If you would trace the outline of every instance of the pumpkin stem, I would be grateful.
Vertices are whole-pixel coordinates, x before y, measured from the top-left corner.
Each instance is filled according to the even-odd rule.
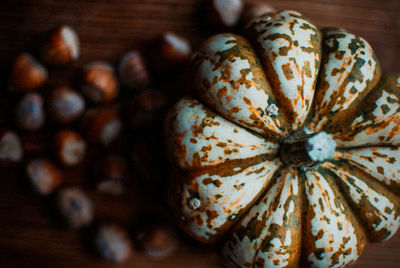
[[[322,162],[323,162],[332,158],[336,147],[336,143],[330,135],[323,131],[316,133],[311,134],[307,134],[303,131],[301,131],[302,135],[298,132],[286,138],[281,142],[280,151],[279,151],[281,159],[286,165],[296,167],[310,167]]]

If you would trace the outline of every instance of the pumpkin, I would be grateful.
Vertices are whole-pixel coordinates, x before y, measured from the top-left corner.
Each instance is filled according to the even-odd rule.
[[[400,76],[389,73],[383,73],[371,47],[364,39],[342,29],[332,28],[320,30],[296,11],[283,11],[258,17],[247,26],[243,37],[235,34],[220,34],[210,38],[194,58],[193,97],[184,97],[168,113],[165,124],[167,150],[169,158],[173,164],[171,200],[180,217],[179,222],[184,230],[198,240],[206,243],[223,242],[223,255],[232,267],[341,267],[356,260],[362,252],[367,242],[385,240],[396,232],[400,224]]]

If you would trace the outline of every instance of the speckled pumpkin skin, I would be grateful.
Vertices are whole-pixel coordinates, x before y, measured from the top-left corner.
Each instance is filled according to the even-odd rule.
[[[341,267],[356,260],[363,250],[367,241],[385,240],[395,233],[400,224],[400,76],[382,72],[370,46],[365,40],[341,29],[325,29],[320,31],[300,14],[293,11],[284,11],[255,19],[247,28],[243,37],[231,34],[217,35],[208,40],[194,60],[194,87],[196,98],[186,97],[179,101],[169,113],[166,120],[167,150],[171,161],[176,168],[173,174],[172,201],[180,215],[180,224],[194,238],[207,243],[225,241],[223,253],[231,267]],[[324,131],[332,135],[337,145],[333,159],[315,166],[296,168],[285,166],[278,155],[280,141],[294,131],[304,127],[309,132]]]

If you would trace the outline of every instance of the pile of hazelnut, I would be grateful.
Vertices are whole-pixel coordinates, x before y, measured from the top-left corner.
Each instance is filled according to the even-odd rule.
[[[170,102],[163,92],[151,89],[151,72],[143,53],[139,51],[130,51],[121,58],[117,68],[106,62],[96,61],[86,64],[81,68],[74,68],[80,52],[79,38],[76,32],[69,26],[60,26],[48,33],[45,37],[37,60],[31,54],[23,53],[17,56],[12,65],[10,75],[10,93],[16,100],[13,116],[17,132],[8,130],[2,133],[0,143],[0,158],[6,161],[23,162],[27,179],[35,192],[44,196],[53,196],[56,203],[56,210],[68,227],[78,230],[93,225],[97,227],[92,241],[101,256],[108,260],[120,262],[125,260],[131,255],[133,248],[132,241],[136,242],[136,247],[151,257],[162,257],[171,254],[177,245],[177,241],[170,227],[161,223],[151,225],[135,232],[132,240],[130,234],[114,222],[94,223],[94,201],[79,182],[72,186],[64,171],[78,167],[86,168],[91,165],[97,165],[100,172],[90,175],[98,178],[95,183],[95,189],[99,192],[117,196],[124,194],[131,169],[147,180],[156,175],[151,170],[151,165],[157,165],[156,157],[145,157],[142,152],[154,150],[154,145],[140,139],[140,135],[134,133],[161,126],[162,116]],[[191,47],[187,40],[173,33],[167,32],[157,38],[157,49],[160,56],[154,64],[154,69],[160,72],[176,70],[185,64],[190,57]],[[51,77],[51,68],[78,69],[78,76],[62,85],[54,86],[47,84]],[[134,144],[130,160],[122,153],[115,153],[115,147],[129,147],[122,138],[130,134],[138,144]],[[45,136],[44,142],[35,146],[49,148],[38,152],[24,145],[24,137]],[[100,151],[101,157],[86,157],[90,150]]]
[[[26,177],[35,192],[44,196],[53,196],[56,201],[56,210],[68,227],[76,230],[96,225],[92,242],[101,257],[111,261],[121,262],[129,258],[135,247],[151,257],[158,258],[168,256],[176,249],[178,241],[171,227],[161,223],[145,225],[137,230],[133,236],[116,223],[108,222],[94,223],[94,202],[87,193],[81,183],[70,184],[64,170],[94,165],[102,171],[91,175],[100,178],[95,181],[95,191],[115,196],[124,195],[130,178],[137,176],[149,181],[168,173],[160,167],[164,165],[162,153],[162,122],[164,113],[174,103],[174,94],[167,94],[163,91],[150,89],[154,84],[153,74],[177,78],[177,73],[182,73],[191,57],[191,45],[186,39],[170,32],[160,35],[152,44],[153,54],[156,58],[146,57],[144,51],[129,51],[122,56],[116,68],[111,64],[103,61],[93,61],[79,68],[75,66],[80,54],[80,46],[78,34],[70,26],[59,26],[46,34],[36,58],[28,53],[22,53],[15,58],[11,67],[9,84],[10,93],[16,101],[13,115],[16,131],[6,130],[0,131],[0,161],[17,162],[24,164]],[[210,0],[204,2],[208,13],[207,20],[220,29],[231,29],[241,21],[245,22],[259,15],[274,10],[268,5],[249,2],[243,12],[243,4],[241,0]],[[51,68],[78,71],[78,75],[61,85],[50,85]],[[44,136],[43,144],[33,144],[35,139],[24,142],[25,137]],[[159,136],[152,140],[147,138],[148,132],[157,132]],[[135,137],[133,144],[127,144],[125,136]],[[93,151],[97,156],[88,157],[89,151]],[[122,153],[114,148],[123,148]],[[159,144],[152,141],[158,140]]]

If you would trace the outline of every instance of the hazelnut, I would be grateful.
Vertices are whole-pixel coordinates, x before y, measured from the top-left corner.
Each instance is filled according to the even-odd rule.
[[[70,63],[78,59],[79,55],[80,46],[78,37],[75,31],[69,26],[62,25],[56,28],[49,33],[43,45],[41,52],[41,57],[43,61],[49,64],[54,65],[62,65]]]
[[[208,0],[206,3],[206,8],[210,22],[210,23],[219,27],[219,28],[234,27],[238,22],[241,16],[242,8],[243,10],[243,4],[242,0]]]
[[[11,131],[3,131],[0,136],[0,160],[3,161],[20,162],[18,161],[22,160],[23,154],[23,150],[20,138],[19,137],[15,132]]]
[[[169,227],[159,224],[154,224],[145,228],[137,233],[136,237],[136,241],[139,249],[143,251],[147,255],[154,258],[163,258],[172,255],[175,250],[177,249],[178,243],[176,236]]]
[[[82,126],[82,130],[85,134],[85,136],[89,142],[100,144],[107,146],[113,142],[118,136],[121,130],[122,126],[118,110],[114,107],[104,107],[100,108],[95,108],[90,110],[86,112],[81,122]]]
[[[153,138],[147,137],[135,139],[132,150],[131,157],[131,164],[135,171],[135,174],[139,175],[139,178],[146,182],[151,184],[158,181],[165,181],[161,179],[163,179],[169,166],[163,150],[163,146],[160,147],[159,141],[154,136]],[[154,166],[160,167],[155,169]]]
[[[55,89],[51,94],[48,101],[49,109],[49,114],[52,119],[56,122],[62,124],[68,124],[72,122],[81,116],[84,111],[85,107],[85,102],[83,98],[80,94],[68,87],[63,86]]]
[[[131,51],[124,55],[122,58],[118,68],[119,76],[122,84],[126,87],[131,89],[136,88],[143,88],[147,87],[150,83],[150,76],[148,68],[146,63],[141,53],[137,51]]]
[[[83,71],[83,80],[82,91],[88,99],[96,103],[104,103],[108,102],[112,100],[117,96],[119,89],[117,80],[114,74],[114,71],[112,66],[106,63],[100,62],[95,62],[86,66]]]
[[[28,93],[17,103],[15,117],[16,115],[16,122],[18,126],[25,130],[32,131],[37,130],[43,126],[45,118],[45,115],[43,107],[43,100],[42,96],[37,93]]]
[[[54,190],[60,186],[63,180],[61,172],[52,162],[46,159],[34,159],[29,162],[26,167],[26,172],[29,179],[35,191],[40,194],[45,195],[51,194]]]
[[[98,229],[96,233],[94,242],[95,246],[99,253],[104,259],[116,262],[122,262],[127,260],[131,256],[132,252],[132,245],[128,234],[125,230],[118,226],[114,224],[102,224]]]
[[[107,158],[102,166],[101,170],[101,174],[97,174],[101,179],[97,185],[97,189],[101,192],[117,196],[123,194],[124,190],[124,182],[126,179],[128,173],[128,169],[125,160],[120,156],[116,155],[112,155]]]
[[[17,92],[26,92],[35,90],[40,87],[46,82],[48,77],[48,73],[46,69],[40,64],[30,55],[26,53],[21,53],[14,61],[11,69],[10,82],[10,89]]]
[[[54,141],[56,153],[56,156],[63,165],[68,166],[74,166],[80,163],[84,157],[86,152],[86,144],[83,139],[79,134],[74,131],[70,130],[62,130],[55,134]]]
[[[144,90],[127,103],[125,115],[130,125],[134,128],[141,128],[145,127],[154,126],[164,113],[162,112],[166,109],[168,102],[167,97],[162,92],[151,90]]]
[[[177,68],[178,68],[186,63],[190,60],[191,52],[191,47],[190,43],[187,39],[177,35],[171,32],[164,33],[155,40],[155,52],[152,57],[154,65],[157,71],[164,72],[173,72]]]
[[[245,8],[243,10],[241,21],[242,20],[245,27],[250,21],[251,21],[256,18],[266,14],[276,12],[276,10],[270,5],[266,3],[262,2],[250,2],[245,4]]]
[[[74,187],[69,187],[60,190],[57,195],[57,207],[59,212],[61,216],[65,219],[68,226],[73,229],[78,229],[85,226],[89,225],[93,219],[94,213],[93,203],[85,193],[80,188]]]

